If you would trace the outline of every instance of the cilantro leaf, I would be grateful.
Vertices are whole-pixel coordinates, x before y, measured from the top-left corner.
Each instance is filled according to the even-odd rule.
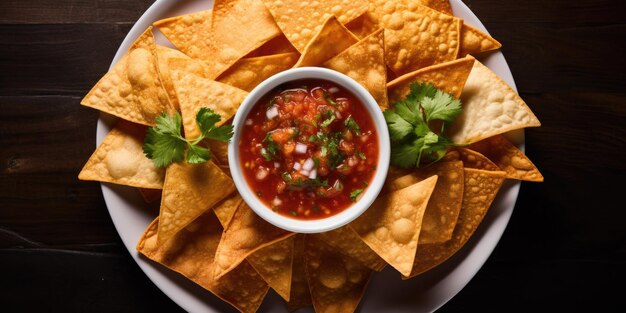
[[[400,115],[390,109],[386,109],[383,113],[388,126],[390,136],[393,141],[399,141],[401,140],[413,131],[413,125],[412,125],[401,117]]]
[[[224,141],[229,141],[233,133],[233,127],[230,125],[217,127],[214,125],[220,121],[221,117],[209,108],[201,108],[196,115],[196,122],[201,131],[200,137],[191,140],[181,137],[182,119],[178,111],[173,115],[163,114],[156,118],[156,125],[148,129],[144,143],[143,149],[146,156],[152,160],[156,167],[162,168],[172,163],[186,160],[187,163],[194,164],[205,162],[211,159],[210,149],[199,145],[206,138]],[[186,158],[185,157],[185,150],[187,150]]]
[[[361,134],[361,130],[360,127],[354,118],[353,118],[351,114],[344,122],[344,125],[350,130],[356,134],[357,136]]]
[[[356,201],[358,196],[363,192],[363,189],[354,189],[350,194],[350,199],[354,202]]]
[[[455,119],[461,112],[461,102],[431,84],[411,83],[409,95],[394,104],[394,109],[388,109],[383,112],[389,131],[392,142],[391,163],[404,168],[419,167],[423,161],[436,162],[444,156],[449,146],[456,145],[445,136],[445,127]],[[429,126],[432,121],[442,121],[441,132],[436,134]]]
[[[421,102],[427,121],[436,120],[440,120],[444,121],[448,123],[452,121],[457,115],[461,113],[461,101],[453,99],[450,95],[440,90],[438,90],[433,98],[427,97]]]

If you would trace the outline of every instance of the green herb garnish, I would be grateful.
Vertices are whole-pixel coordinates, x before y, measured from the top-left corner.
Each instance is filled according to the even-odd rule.
[[[270,161],[276,158],[277,154],[280,149],[280,147],[273,139],[271,135],[271,133],[267,133],[263,141],[265,143],[264,150],[262,148],[261,153],[261,154],[264,158],[266,161]]]
[[[448,147],[456,145],[444,135],[446,128],[461,112],[461,102],[431,84],[411,83],[410,92],[404,99],[394,103],[395,110],[388,109],[383,112],[387,123],[392,142],[391,163],[404,168],[419,167],[423,156],[431,163],[437,161],[445,155]],[[432,131],[429,124],[434,121],[441,121],[442,125],[439,134]]]
[[[354,189],[350,194],[350,196],[349,196],[352,201],[355,202],[357,198],[363,191],[363,189]]]
[[[196,121],[201,133],[198,138],[190,140],[186,139],[181,135],[182,119],[177,111],[174,116],[163,114],[156,118],[156,126],[149,128],[144,143],[143,150],[146,156],[152,160],[156,167],[162,168],[172,163],[182,161],[185,157],[186,150],[186,162],[192,164],[202,163],[210,160],[210,149],[199,144],[205,139],[209,139],[228,142],[233,134],[233,125],[225,125],[218,127],[216,125],[222,118],[212,110],[208,108],[201,108],[196,115]]]
[[[344,124],[346,127],[357,135],[359,135],[361,134],[360,127],[351,115],[344,121]]]

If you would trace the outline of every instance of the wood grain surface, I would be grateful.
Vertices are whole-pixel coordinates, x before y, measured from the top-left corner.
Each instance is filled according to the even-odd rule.
[[[626,2],[617,0],[466,0],[467,4],[503,46],[502,50],[509,64],[521,95],[540,119],[543,127],[526,131],[527,153],[545,176],[544,184],[523,183],[512,219],[496,250],[475,278],[454,298],[442,308],[440,312],[620,311],[626,275],[626,63]],[[97,112],[79,105],[80,100],[94,83],[105,73],[120,43],[133,24],[153,2],[145,0],[2,0],[0,8],[0,312],[58,311],[63,312],[176,312],[182,310],[153,285],[134,262],[120,241],[106,209],[98,183],[77,181],[77,174],[94,149]]]

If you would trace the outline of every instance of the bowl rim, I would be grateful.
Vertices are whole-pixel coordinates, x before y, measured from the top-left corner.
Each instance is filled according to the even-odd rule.
[[[252,90],[246,97],[238,109],[233,120],[234,131],[233,136],[228,145],[228,158],[231,175],[237,190],[247,205],[259,216],[274,226],[293,232],[302,233],[317,233],[329,231],[343,226],[353,221],[366,211],[378,196],[385,182],[390,162],[390,139],[386,123],[381,109],[367,89],[350,77],[337,71],[318,67],[301,67],[280,72],[266,79]],[[319,79],[333,82],[349,91],[362,102],[372,118],[377,132],[379,150],[378,161],[374,177],[359,200],[341,212],[326,218],[311,220],[304,220],[286,217],[273,211],[257,198],[253,193],[246,180],[240,167],[239,149],[238,148],[242,130],[246,118],[253,107],[261,98],[273,89],[283,83],[302,79]]]

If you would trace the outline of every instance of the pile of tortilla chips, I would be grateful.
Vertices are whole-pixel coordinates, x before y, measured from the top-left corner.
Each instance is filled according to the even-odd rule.
[[[541,125],[533,113],[513,89],[473,57],[501,47],[497,41],[453,16],[448,0],[334,0],[307,2],[296,0],[216,0],[213,9],[160,20],[153,24],[177,49],[156,45],[151,26],[135,42],[119,62],[94,87],[80,103],[121,118],[81,170],[79,178],[137,187],[148,203],[160,200],[160,214],[139,239],[137,250],[146,257],[185,276],[243,312],[255,312],[270,288],[284,299],[290,311],[312,304],[316,312],[353,312],[357,307],[373,273],[390,265],[406,279],[420,274],[444,262],[462,247],[479,226],[505,178],[541,182],[543,177],[529,159],[502,135],[516,129]],[[295,234],[273,226],[254,214],[239,195],[229,175],[226,143],[210,142],[213,160],[202,164],[177,163],[159,170],[141,151],[145,134],[159,114],[181,112],[185,137],[194,139],[199,133],[194,116],[201,107],[209,107],[222,116],[222,123],[228,123],[249,91],[265,79],[281,71],[298,66],[320,66],[342,72],[366,87],[384,110],[406,95],[412,82],[430,83],[462,100],[463,112],[451,126],[449,136],[462,147],[450,149],[443,160],[430,166],[411,170],[390,168],[388,180],[378,199],[363,215],[345,227],[319,234]]]

